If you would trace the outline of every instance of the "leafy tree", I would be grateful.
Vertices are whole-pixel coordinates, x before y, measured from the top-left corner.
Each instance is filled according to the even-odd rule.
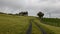
[[[19,15],[24,16],[28,16],[28,12],[20,12]]]
[[[43,18],[44,14],[45,13],[39,12],[37,15],[40,17],[38,18]]]

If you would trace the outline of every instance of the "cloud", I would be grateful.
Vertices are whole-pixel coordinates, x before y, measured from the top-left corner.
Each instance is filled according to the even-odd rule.
[[[18,7],[23,10],[27,10],[29,13],[29,15],[33,15],[37,16],[35,15],[40,11],[44,12],[45,14],[46,15],[48,14],[46,13],[52,13],[52,12],[56,14],[56,11],[58,15],[60,12],[59,13],[60,9],[60,0],[4,0],[6,1],[2,0],[3,1],[7,3],[8,5],[9,3],[9,7],[11,4],[11,7],[15,7],[13,6]],[[17,11],[13,12],[16,13]],[[5,5],[6,5],[6,4],[5,3]],[[15,10],[15,9],[14,8],[14,10]],[[19,12],[20,11],[18,11],[18,12]],[[33,14],[31,14],[31,13],[32,13]],[[46,17],[46,16],[45,16],[45,17]]]

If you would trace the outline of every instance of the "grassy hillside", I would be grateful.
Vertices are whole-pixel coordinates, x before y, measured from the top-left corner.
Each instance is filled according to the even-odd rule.
[[[42,30],[41,32],[40,28],[39,28],[33,23],[35,22],[40,26],[49,34],[60,34],[60,27],[55,27],[55,25],[53,26],[49,24],[42,23],[38,18],[30,16],[18,16],[12,15],[0,14],[0,34],[26,34],[27,29],[28,30],[31,18],[32,20],[33,18],[32,25],[32,34],[42,34]],[[45,20],[44,19],[44,21],[45,21]]]
[[[39,30],[39,29],[33,22],[32,25],[33,23],[32,28],[32,34],[42,34],[41,30]]]
[[[45,25],[46,24],[54,26],[60,27],[60,19],[56,18],[43,18],[42,21]]]
[[[25,34],[26,31],[29,25],[29,17],[17,16],[6,15],[4,14],[0,14],[0,34]]]
[[[54,26],[52,26],[52,23],[54,23],[50,21],[51,23],[51,25],[44,23],[45,21],[41,22],[37,17],[35,20],[36,24],[38,22],[39,25],[44,28],[47,32],[47,33],[56,34],[60,34],[60,27]],[[47,17],[46,19],[48,19],[46,22],[48,23],[49,20]],[[57,19],[53,20],[51,21],[55,21]],[[60,22],[57,18],[58,22],[56,23]],[[54,19],[54,18],[53,17],[53,19]],[[44,19],[44,20],[45,20],[45,19]]]
[[[30,22],[30,18],[31,19],[35,17],[32,17],[28,16],[30,17],[26,16],[18,16],[12,15],[0,14],[0,34],[26,34],[27,29],[28,30]],[[34,26],[36,25],[32,25],[32,34],[40,33],[39,34],[41,33],[39,29],[36,27]]]

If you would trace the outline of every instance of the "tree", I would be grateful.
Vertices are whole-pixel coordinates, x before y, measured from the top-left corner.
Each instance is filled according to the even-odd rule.
[[[19,15],[24,16],[28,16],[28,12],[20,12]]]
[[[38,18],[43,18],[44,14],[45,13],[39,12],[37,15],[40,17]]]
[[[7,13],[0,12],[0,14],[5,14]]]

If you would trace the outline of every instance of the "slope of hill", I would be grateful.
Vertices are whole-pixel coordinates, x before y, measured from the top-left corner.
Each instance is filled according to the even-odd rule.
[[[28,27],[29,23],[29,17],[19,16],[14,16],[10,15],[0,14],[0,34],[24,34],[26,31]]]
[[[45,24],[41,22],[38,18],[30,16],[18,16],[12,15],[0,14],[0,34],[26,34],[27,32],[28,31],[30,32],[28,33],[35,34],[43,34],[43,30],[42,32],[41,28],[46,32],[44,33],[51,34],[60,34],[60,27],[57,27]],[[40,27],[40,28],[35,24],[33,23],[37,23]],[[29,30],[27,29],[29,29],[29,26],[33,29]],[[31,27],[30,25],[31,22]],[[33,19],[33,20],[32,21],[32,19]]]
[[[52,25],[53,26],[60,27],[60,19],[56,18],[43,18],[42,21],[44,24]]]
[[[36,21],[34,22],[38,22],[39,25],[47,31],[47,33],[58,34],[60,34],[60,27],[54,26],[52,26],[53,21],[52,23],[50,20],[51,24],[52,25],[44,23],[45,22],[49,23],[47,22],[51,19],[49,18],[50,19],[46,18],[48,20],[43,22],[41,22],[38,18],[34,20]],[[51,20],[56,22],[54,23],[59,23],[60,21],[57,22],[55,18],[54,20]],[[57,20],[59,20],[58,18]],[[53,18],[52,17],[52,19],[53,19]],[[45,19],[44,18],[44,20],[45,20]]]

